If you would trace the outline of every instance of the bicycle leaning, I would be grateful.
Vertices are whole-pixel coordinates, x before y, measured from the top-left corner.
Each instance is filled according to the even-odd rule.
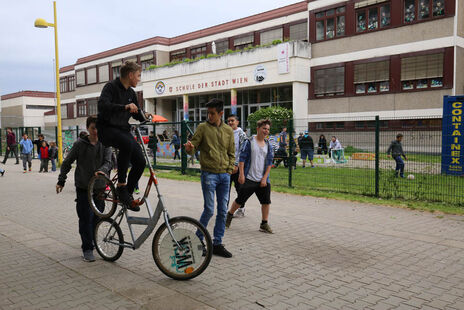
[[[101,175],[94,176],[89,182],[88,191],[88,197],[91,208],[99,218],[94,233],[96,250],[105,261],[115,261],[122,255],[124,248],[138,249],[153,232],[161,216],[165,222],[157,229],[152,242],[152,252],[155,263],[164,274],[176,280],[188,280],[200,275],[208,266],[212,256],[212,243],[211,236],[201,223],[192,218],[183,216],[170,218],[158,186],[158,181],[152,167],[148,164],[150,175],[147,186],[138,205],[145,205],[148,212],[148,217],[139,217],[129,216],[127,207],[119,203],[114,184],[118,181],[116,176],[111,181],[107,176]],[[137,140],[141,145],[146,162],[150,162],[140,131],[139,126],[150,122],[145,121],[136,126],[136,134]],[[125,242],[120,225],[125,216],[132,242]],[[153,184],[156,190],[158,201],[154,211],[151,206],[148,198]],[[146,225],[145,230],[136,238],[132,225]],[[118,204],[122,206],[113,219],[112,217],[116,211]]]

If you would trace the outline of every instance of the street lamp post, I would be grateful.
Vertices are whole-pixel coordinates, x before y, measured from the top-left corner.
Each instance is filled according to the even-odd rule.
[[[57,126],[58,128],[57,133],[58,155],[58,161],[60,165],[63,160],[62,128],[61,115],[60,90],[59,66],[58,53],[58,45],[57,24],[56,5],[56,1],[53,1],[54,17],[54,23],[52,24],[47,22],[43,19],[39,18],[35,20],[34,26],[38,28],[43,28],[52,27],[54,28],[55,42],[55,54],[56,76],[56,92],[57,106],[56,110],[57,118]]]

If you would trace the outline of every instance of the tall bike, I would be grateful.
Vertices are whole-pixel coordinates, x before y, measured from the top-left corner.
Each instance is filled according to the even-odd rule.
[[[199,275],[207,268],[212,256],[212,243],[211,236],[201,223],[192,218],[183,216],[170,218],[158,186],[158,181],[152,168],[149,164],[150,175],[147,186],[138,205],[145,205],[148,212],[148,217],[138,217],[130,216],[126,207],[119,202],[115,189],[117,178],[110,180],[107,176],[101,175],[94,176],[90,181],[88,187],[88,197],[90,205],[96,215],[100,218],[96,225],[94,234],[96,250],[103,259],[109,261],[115,261],[122,255],[124,248],[138,249],[152,233],[162,215],[164,222],[157,230],[153,238],[152,247],[153,259],[160,270],[166,275],[177,280],[189,280]],[[148,123],[148,120],[139,124],[136,128],[136,134],[137,140],[141,145],[146,162],[150,161],[138,126]],[[125,216],[131,237],[131,242],[125,242],[120,225]],[[156,190],[158,202],[154,212],[148,198],[153,184]],[[139,236],[135,236],[132,225],[145,225],[145,229]],[[115,213],[119,204],[122,208],[112,217]]]

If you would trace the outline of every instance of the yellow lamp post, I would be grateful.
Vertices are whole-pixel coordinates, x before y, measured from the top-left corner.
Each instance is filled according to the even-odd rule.
[[[38,28],[43,28],[52,27],[54,28],[55,42],[55,53],[56,75],[56,90],[57,106],[56,110],[57,118],[57,128],[58,126],[57,134],[58,156],[58,161],[60,165],[63,160],[62,128],[61,117],[60,89],[59,67],[58,52],[58,45],[57,24],[56,5],[56,1],[53,1],[54,17],[54,23],[48,23],[43,19],[39,18],[35,20],[34,26]]]

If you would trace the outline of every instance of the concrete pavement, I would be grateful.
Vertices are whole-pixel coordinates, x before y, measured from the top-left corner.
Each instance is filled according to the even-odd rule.
[[[39,161],[33,160],[33,172],[23,174],[21,165],[14,165],[14,160],[7,163],[5,176],[0,178],[0,309],[295,309],[464,309],[464,217],[440,216],[423,212],[316,198],[273,193],[270,223],[276,234],[270,235],[259,232],[260,212],[258,201],[253,197],[247,204],[246,218],[234,219],[224,238],[225,245],[235,256],[230,259],[214,257],[206,272],[191,281],[179,282],[168,278],[157,269],[151,254],[151,238],[137,251],[125,249],[121,258],[115,263],[108,263],[98,258],[94,263],[82,262],[74,200],[73,171],[68,176],[68,181],[63,192],[57,196],[54,187],[59,173],[38,173]],[[160,179],[160,186],[172,216],[184,215],[200,218],[203,202],[199,183]]]

